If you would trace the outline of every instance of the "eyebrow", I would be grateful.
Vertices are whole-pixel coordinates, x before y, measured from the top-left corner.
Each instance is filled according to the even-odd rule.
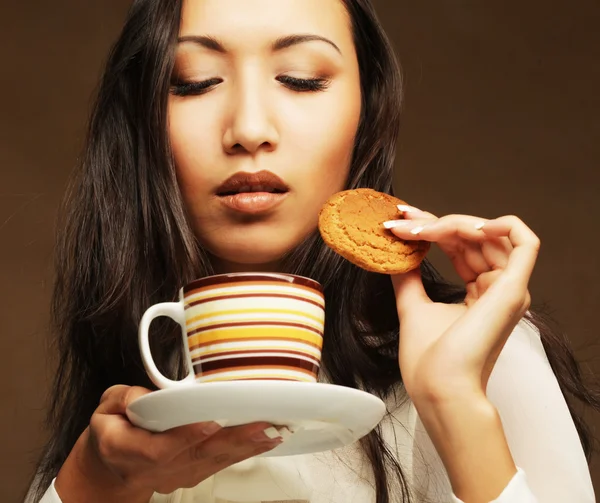
[[[325,37],[313,34],[294,34],[281,37],[275,40],[270,47],[273,52],[280,51],[293,46],[304,43],[316,41],[325,42],[334,48],[338,53],[342,54],[340,48],[332,41]],[[192,42],[215,52],[223,53],[227,52],[223,43],[216,38],[212,36],[189,35],[177,38],[179,43]]]

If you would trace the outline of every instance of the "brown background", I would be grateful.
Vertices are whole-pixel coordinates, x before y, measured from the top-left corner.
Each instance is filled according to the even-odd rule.
[[[397,192],[410,202],[438,214],[461,212],[490,217],[513,213],[524,219],[542,239],[542,250],[531,285],[534,301],[550,303],[561,326],[570,334],[581,360],[595,373],[600,369],[596,343],[600,274],[597,258],[600,203],[600,4],[595,0],[485,0],[380,0],[375,2],[400,56],[406,74],[406,96],[397,175]],[[25,2],[2,0],[0,4],[0,111],[0,352],[2,356],[0,398],[0,502],[17,502],[21,498],[44,436],[41,421],[48,383],[53,371],[52,355],[46,349],[54,215],[68,174],[77,159],[91,94],[109,45],[117,34],[129,3],[121,0],[29,0]],[[596,488],[600,493],[600,468],[597,461],[591,464]],[[596,414],[590,418],[597,427],[600,418]]]

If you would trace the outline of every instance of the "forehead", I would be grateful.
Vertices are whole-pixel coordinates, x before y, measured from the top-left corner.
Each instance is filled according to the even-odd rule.
[[[334,38],[341,44],[352,44],[351,23],[348,13],[342,0],[183,0],[180,36],[206,34],[235,41],[235,39],[248,43],[252,41],[271,40],[279,36],[294,33],[313,33]]]

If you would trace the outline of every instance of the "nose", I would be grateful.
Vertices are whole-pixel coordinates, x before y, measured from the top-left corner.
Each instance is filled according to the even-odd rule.
[[[236,91],[230,105],[231,109],[228,124],[223,137],[223,147],[227,153],[232,154],[243,152],[254,154],[260,151],[271,151],[275,149],[279,141],[279,135],[273,120],[272,109],[268,104],[269,100],[266,92],[260,88],[257,82],[251,85],[241,86]]]

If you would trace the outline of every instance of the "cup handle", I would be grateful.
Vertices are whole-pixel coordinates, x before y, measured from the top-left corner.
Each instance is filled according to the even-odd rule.
[[[147,309],[140,322],[138,334],[138,338],[142,360],[147,373],[156,386],[160,388],[170,388],[186,386],[195,381],[195,376],[192,368],[184,379],[178,381],[172,380],[164,376],[158,369],[154,361],[150,350],[149,337],[149,329],[152,321],[156,318],[162,316],[166,316],[172,319],[181,325],[184,345],[187,353],[187,343],[185,329],[185,314],[183,302],[166,302],[154,305]]]

